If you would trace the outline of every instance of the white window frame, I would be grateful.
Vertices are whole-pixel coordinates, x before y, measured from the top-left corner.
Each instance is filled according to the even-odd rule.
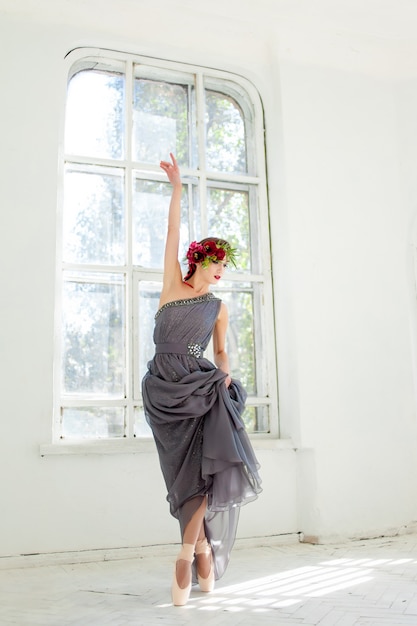
[[[248,144],[247,148],[248,158],[255,158],[254,167],[255,175],[209,172],[208,178],[204,161],[204,136],[199,139],[199,170],[182,168],[183,177],[199,178],[205,183],[208,179],[214,183],[228,183],[228,189],[231,183],[257,185],[258,194],[256,226],[258,230],[260,265],[264,270],[262,274],[231,272],[227,277],[227,281],[260,283],[263,287],[261,310],[256,312],[258,319],[255,329],[255,341],[260,341],[262,346],[262,358],[256,359],[256,367],[262,369],[262,379],[267,381],[267,392],[263,397],[253,396],[248,397],[247,406],[269,405],[270,433],[254,433],[250,435],[252,439],[278,439],[279,431],[274,314],[270,251],[269,220],[265,156],[265,134],[261,98],[252,83],[242,77],[227,72],[125,53],[83,47],[68,54],[66,60],[66,75],[69,82],[75,67],[79,71],[82,60],[90,58],[126,64],[126,103],[133,91],[132,66],[138,63],[152,66],[158,70],[195,73],[197,83],[210,78],[214,85],[224,82],[234,87],[249,98],[254,111],[252,132],[247,133]],[[146,276],[146,280],[162,281],[162,271],[139,269],[133,266],[131,253],[125,267],[100,267],[70,264],[63,264],[62,258],[63,188],[63,175],[66,162],[106,166],[114,166],[114,161],[106,159],[94,159],[72,155],[65,155],[62,149],[60,178],[57,253],[58,258],[56,288],[57,297],[56,312],[54,376],[54,416],[52,444],[64,451],[74,451],[74,444],[81,451],[131,451],[146,443],[143,438],[134,438],[132,403],[137,404],[133,399],[133,389],[138,389],[137,367],[132,341],[137,340],[138,326],[137,321],[128,316],[126,332],[126,392],[125,406],[131,411],[131,419],[127,419],[125,438],[94,440],[87,439],[61,440],[61,406],[82,406],[82,398],[66,397],[64,403],[61,391],[61,354],[62,268],[84,271],[95,270],[112,272],[125,271],[126,287],[126,303],[136,295],[138,277]],[[127,228],[131,228],[132,186],[132,172],[139,166],[127,158],[116,161],[118,166],[125,169],[126,218]],[[88,400],[88,406],[121,406],[120,400]],[[127,127],[125,132],[126,144],[125,153],[130,155],[131,127]],[[200,184],[200,206],[205,207],[205,184]],[[204,134],[204,120],[199,120],[199,132]],[[126,125],[131,125],[130,117],[126,114]],[[65,120],[63,119],[61,136],[63,137]],[[44,446],[44,453],[52,451]],[[190,229],[190,241],[194,234]],[[147,168],[140,164],[141,171]]]

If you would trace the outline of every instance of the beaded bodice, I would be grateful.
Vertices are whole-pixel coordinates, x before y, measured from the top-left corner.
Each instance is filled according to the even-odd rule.
[[[195,303],[204,302],[212,299],[219,300],[213,293],[209,292],[209,293],[198,296],[191,298],[186,299],[182,299],[171,301],[165,304],[159,308],[155,315],[155,319],[160,315],[162,311],[169,307],[178,306],[184,306]]]
[[[156,314],[155,319],[154,340],[155,344],[171,343],[198,344],[204,351],[210,339],[220,310],[221,300],[211,293],[208,293],[203,295],[188,299],[182,299],[169,302],[163,305]]]

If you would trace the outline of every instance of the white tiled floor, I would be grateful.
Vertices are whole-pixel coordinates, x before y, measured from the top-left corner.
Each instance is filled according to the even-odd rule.
[[[193,588],[187,607],[173,607],[170,602],[170,583],[177,546],[139,550],[137,558],[73,564],[59,564],[6,569],[6,559],[2,560],[0,574],[0,626],[154,626],[200,624],[252,626],[267,624],[282,626],[302,625],[313,626],[417,625],[417,535],[405,535],[400,537],[365,540],[337,545],[317,546],[297,543],[285,544],[276,539],[238,542],[234,549],[228,571],[212,594],[204,594]]]

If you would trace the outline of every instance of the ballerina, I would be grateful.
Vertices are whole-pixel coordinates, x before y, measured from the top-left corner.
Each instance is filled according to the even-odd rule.
[[[179,250],[182,182],[177,161],[171,153],[171,161],[161,161],[160,166],[166,173],[172,187],[164,261],[163,283],[154,329],[155,354],[142,381],[143,400],[146,418],[152,430],[166,487],[171,514],[179,520],[182,542],[181,550],[176,560],[172,586],[172,599],[175,607],[187,604],[193,583],[198,581],[201,590],[208,592],[214,588],[214,581],[222,576],[228,564],[236,533],[240,506],[256,498],[261,490],[258,464],[241,417],[245,405],[246,393],[239,381],[231,377],[228,357],[225,347],[228,313],[226,305],[210,291],[211,286],[220,282],[229,263],[236,264],[236,250],[224,239],[211,237],[191,243],[187,253],[188,271],[183,278],[178,258]],[[212,337],[213,343],[214,363],[205,358],[203,353]]]

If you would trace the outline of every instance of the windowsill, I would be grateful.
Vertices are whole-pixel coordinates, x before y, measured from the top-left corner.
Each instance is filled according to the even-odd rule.
[[[123,438],[118,440],[88,440],[61,441],[54,443],[40,445],[40,452],[41,456],[56,455],[69,455],[112,454],[130,454],[154,452],[156,451],[155,443],[151,438],[147,439],[127,439]]]
[[[59,455],[124,454],[143,454],[156,452],[156,447],[153,439],[140,438],[136,439],[105,440],[61,442],[45,444],[40,444],[40,456]],[[252,444],[255,450],[294,450],[295,448],[291,440],[287,439],[283,439],[261,438],[256,436],[251,439]]]

